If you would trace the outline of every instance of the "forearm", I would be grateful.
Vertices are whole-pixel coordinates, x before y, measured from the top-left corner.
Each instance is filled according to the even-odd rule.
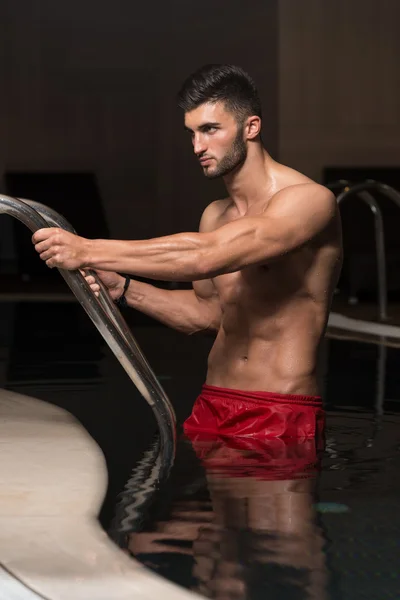
[[[87,256],[84,267],[129,273],[135,276],[139,276],[157,280],[172,281],[194,281],[208,277],[205,273],[205,258],[209,250],[208,234],[188,233],[182,233],[149,240],[87,240]]]
[[[198,281],[241,270],[249,266],[265,264],[304,246],[328,228],[337,216],[337,205],[334,196],[324,187],[330,198],[314,198],[315,203],[302,200],[300,209],[297,199],[295,204],[289,193],[290,201],[280,198],[269,210],[268,215],[238,218],[210,231],[198,233],[183,233],[147,240],[124,241],[120,240],[89,240],[57,228],[42,228],[31,237],[37,252],[50,268],[55,267],[72,270],[89,268],[125,273],[158,280],[175,281]],[[300,186],[309,189],[309,183]],[[283,192],[277,192],[276,197]]]
[[[187,334],[193,334],[200,331],[211,331],[217,329],[218,325],[217,315],[212,304],[205,301],[200,301],[193,290],[169,290],[161,289],[149,284],[132,280],[126,293],[126,298],[128,305],[172,328]]]
[[[121,272],[152,279],[168,281],[198,281],[204,279],[209,279],[221,274],[233,272],[254,264],[265,263],[283,254],[284,250],[278,235],[271,233],[267,235],[260,224],[260,219],[247,217],[223,226],[209,233],[183,233],[147,240],[124,241],[120,240],[86,240],[85,267]]]

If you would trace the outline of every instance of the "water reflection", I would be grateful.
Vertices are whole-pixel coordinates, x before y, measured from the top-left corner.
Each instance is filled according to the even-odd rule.
[[[157,435],[146,452],[134,468],[123,490],[119,495],[116,507],[116,514],[108,532],[111,538],[123,549],[127,547],[128,542],[127,533],[137,531],[142,528],[146,512],[160,486],[168,477],[174,461],[174,454],[169,452],[165,453],[162,446],[160,435]]]
[[[173,482],[174,495],[161,494],[158,509],[142,532],[130,532],[128,546],[130,553],[156,571],[208,597],[220,600],[240,600],[258,598],[269,594],[273,597],[316,599],[322,600],[326,598],[327,571],[324,558],[324,539],[315,514],[315,487],[320,461],[320,453],[314,440],[297,441],[289,440],[208,439],[196,437],[181,443],[179,455],[183,457],[190,480],[180,476],[179,483]],[[189,453],[192,449],[201,465],[201,472],[191,457],[192,468],[188,468]]]

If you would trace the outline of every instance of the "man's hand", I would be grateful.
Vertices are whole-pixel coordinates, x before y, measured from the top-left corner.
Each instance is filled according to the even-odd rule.
[[[107,289],[109,294],[113,300],[117,299],[122,295],[124,287],[125,279],[124,277],[115,272],[96,270],[97,277],[101,280]],[[88,274],[84,271],[80,271],[96,296],[99,296],[100,287],[98,283],[96,283],[95,279],[92,275]]]
[[[47,266],[51,268],[57,267],[62,269],[73,270],[78,269],[85,266],[87,257],[87,251],[89,240],[76,235],[59,228],[52,227],[40,229],[32,236],[32,241],[35,246],[35,250],[40,254],[40,258],[45,261]]]

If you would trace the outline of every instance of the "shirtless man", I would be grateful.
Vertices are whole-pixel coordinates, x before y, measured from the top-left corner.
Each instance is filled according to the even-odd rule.
[[[147,240],[127,241],[86,239],[56,228],[40,229],[32,237],[37,251],[48,266],[66,269],[95,269],[115,300],[121,297],[126,280],[118,272],[157,280],[193,282],[193,290],[165,290],[131,279],[125,293],[127,304],[187,334],[213,329],[218,333],[209,357],[206,383],[185,426],[185,432],[232,435],[311,437],[323,428],[323,414],[316,376],[317,356],[326,326],[333,292],[340,272],[342,257],[340,217],[334,195],[327,189],[292,169],[278,163],[266,152],[261,140],[261,106],[254,82],[242,69],[229,65],[207,65],[186,79],[179,95],[179,103],[184,112],[185,128],[191,137],[194,152],[207,178],[223,177],[229,197],[211,203],[203,212],[199,233],[184,233]],[[88,278],[93,290],[99,291],[92,278]]]

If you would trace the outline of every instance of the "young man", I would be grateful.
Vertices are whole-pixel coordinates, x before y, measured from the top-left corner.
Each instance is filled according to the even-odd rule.
[[[202,216],[199,233],[183,233],[154,239],[137,241],[89,240],[55,228],[40,229],[32,236],[36,249],[48,266],[69,269],[95,268],[115,300],[123,293],[125,280],[117,271],[161,281],[193,281],[193,290],[165,290],[132,279],[125,293],[127,304],[187,334],[215,329],[217,336],[209,357],[206,383],[185,426],[185,431],[225,435],[310,437],[322,430],[324,417],[316,377],[318,351],[326,326],[332,295],[340,272],[342,255],[340,219],[334,195],[329,190],[297,172],[274,161],[262,145],[260,101],[253,81],[242,69],[229,65],[208,65],[191,75],[183,85],[179,98],[196,157],[207,178],[223,177],[229,195],[208,205]],[[88,277],[92,290],[98,291],[94,281]]]

